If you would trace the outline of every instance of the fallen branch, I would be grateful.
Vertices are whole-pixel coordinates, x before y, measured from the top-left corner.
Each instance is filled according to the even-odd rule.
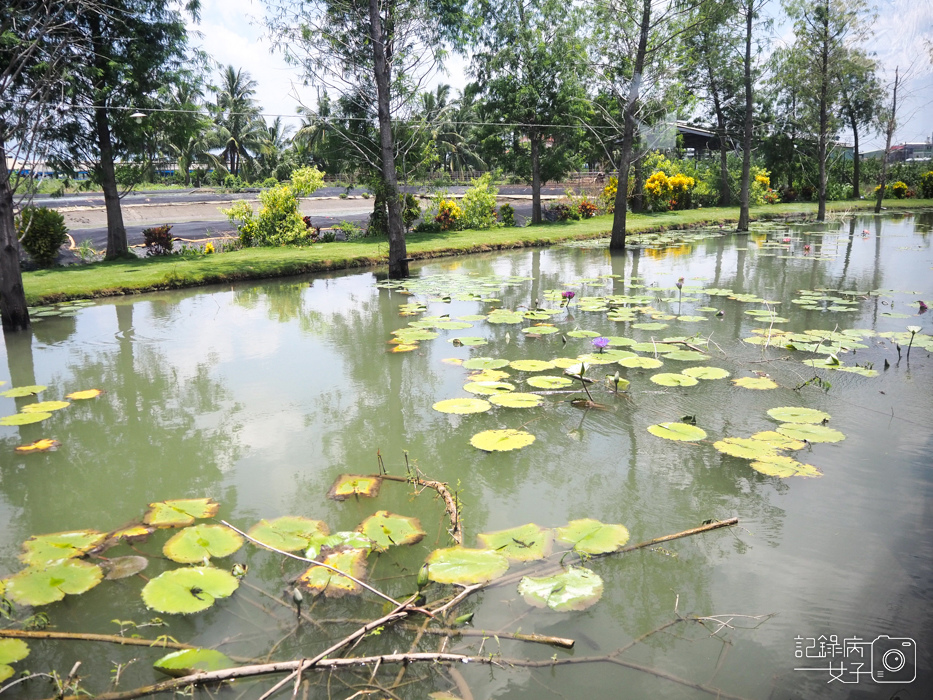
[[[44,639],[85,641],[110,643],[114,644],[155,648],[168,648],[182,650],[200,648],[194,645],[170,641],[162,638],[156,640],[122,637],[118,635],[61,632],[5,629],[0,629],[0,638]]]
[[[450,492],[445,482],[427,479],[420,476],[414,475],[403,477],[384,473],[379,475],[370,475],[374,478],[379,478],[397,482],[410,483],[427,488],[433,489],[444,500],[446,513],[450,521],[449,533],[458,546],[463,544],[463,536],[457,503],[455,498]],[[382,466],[382,461],[380,456],[380,466]]]

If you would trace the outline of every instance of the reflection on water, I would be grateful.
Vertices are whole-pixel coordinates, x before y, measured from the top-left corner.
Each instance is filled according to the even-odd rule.
[[[376,501],[329,502],[323,496],[337,474],[375,472],[377,449],[394,472],[402,471],[405,453],[426,475],[448,481],[462,499],[467,545],[477,534],[533,521],[550,528],[584,516],[627,525],[635,542],[686,529],[708,520],[739,516],[740,527],[591,563],[605,581],[605,596],[593,609],[573,614],[530,610],[513,589],[493,589],[471,603],[478,629],[543,633],[577,638],[577,648],[556,657],[603,655],[647,634],[623,659],[741,697],[889,697],[880,684],[827,685],[827,673],[796,671],[795,637],[909,637],[916,640],[920,678],[910,687],[924,697],[931,678],[933,588],[930,455],[933,444],[932,362],[929,351],[914,347],[908,364],[890,340],[875,337],[844,361],[892,366],[875,379],[807,367],[785,349],[740,344],[760,326],[741,302],[692,292],[688,288],[727,288],[769,299],[788,320],[782,330],[865,328],[901,332],[912,323],[931,333],[929,314],[917,317],[917,299],[931,299],[931,215],[862,218],[823,226],[766,229],[744,237],[721,235],[618,255],[599,249],[559,248],[433,261],[414,273],[531,278],[490,291],[500,302],[430,301],[426,315],[460,316],[542,303],[548,290],[573,289],[581,299],[623,292],[649,294],[659,312],[706,315],[702,323],[671,321],[655,338],[694,334],[711,339],[711,363],[739,376],[770,375],[782,388],[758,392],[735,387],[728,380],[706,381],[695,387],[667,388],[650,383],[651,370],[622,370],[632,384],[628,397],[616,397],[601,384],[592,390],[608,410],[574,408],[563,394],[548,395],[545,408],[458,416],[432,411],[437,400],[463,396],[464,370],[441,360],[477,356],[547,359],[590,351],[589,340],[560,337],[574,327],[646,341],[653,335],[573,306],[554,320],[564,332],[534,339],[515,326],[478,322],[469,330],[445,331],[408,354],[387,354],[391,332],[407,324],[397,308],[417,298],[375,287],[372,274],[332,275],[102,302],[69,318],[46,318],[31,333],[7,337],[3,359],[11,385],[46,384],[45,401],[88,387],[106,390],[98,399],[76,403],[42,424],[0,429],[0,574],[16,571],[19,544],[31,534],[89,527],[109,530],[139,517],[149,501],[210,495],[222,503],[221,515],[247,528],[259,519],[292,514],[324,519],[333,530],[352,529],[376,508],[419,516],[430,534],[411,551],[377,560],[372,576],[399,596],[428,551],[447,542],[436,502],[389,484]],[[674,443],[652,436],[646,426],[692,415],[713,440],[774,428],[765,410],[785,405],[825,409],[846,441],[812,446],[805,458],[825,473],[819,480],[779,479],[752,471],[746,461],[721,455],[707,443]],[[565,697],[569,695],[647,697],[710,697],[706,692],[621,666],[588,664],[549,670],[461,669],[474,697]],[[168,635],[206,645],[226,640],[233,655],[260,656],[278,641],[276,659],[315,652],[332,633],[257,609],[269,601],[243,588],[225,606],[202,616],[171,620]],[[142,581],[131,579],[45,609],[60,630],[114,633],[116,617],[142,622],[152,616],[138,600]],[[120,650],[90,661],[86,650],[35,645],[28,668],[67,671],[75,658],[85,659],[88,677],[109,678],[112,660],[135,657]],[[244,550],[233,558],[252,564],[249,579],[277,596],[298,571],[268,553]],[[485,454],[472,449],[468,439],[479,430],[521,427],[537,435],[536,444],[517,452]],[[854,312],[828,312],[794,306],[799,290],[858,291]],[[452,648],[547,660],[554,649],[464,636]],[[736,618],[715,637],[694,621],[651,634],[678,615],[777,615],[756,628],[751,618]],[[378,604],[350,601],[317,603],[315,616],[333,618],[378,616]],[[422,670],[426,683],[397,691],[412,698],[452,685],[445,675]],[[16,455],[14,446],[51,436],[63,443],[54,454]],[[407,649],[412,637],[387,634],[354,651]],[[152,681],[146,661],[129,669],[121,687]],[[485,347],[454,347],[457,335],[484,336]],[[678,277],[687,280],[683,303],[666,302]],[[829,389],[795,388],[817,373],[832,383]],[[3,416],[35,400],[0,398]],[[327,688],[314,686],[311,697],[326,697]],[[160,543],[142,548],[157,555]]]

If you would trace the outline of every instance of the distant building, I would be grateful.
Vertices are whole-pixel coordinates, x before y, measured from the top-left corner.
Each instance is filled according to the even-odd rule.
[[[901,162],[928,161],[933,160],[933,141],[929,139],[923,143],[905,143],[896,145],[892,145],[889,157],[890,162]],[[863,153],[861,158],[873,158],[880,159],[884,153],[884,149],[880,149]]]

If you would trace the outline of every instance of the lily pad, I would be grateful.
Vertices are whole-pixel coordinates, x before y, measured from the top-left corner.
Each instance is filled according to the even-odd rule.
[[[154,662],[153,666],[156,670],[173,677],[180,677],[199,672],[215,671],[234,667],[236,665],[231,659],[221,652],[215,650],[198,648],[180,650],[166,655]]]
[[[490,403],[498,406],[510,408],[533,408],[542,405],[544,401],[542,397],[536,394],[515,392],[512,392],[490,397]]]
[[[45,438],[26,445],[17,446],[15,449],[16,452],[24,453],[39,452],[44,452],[57,449],[62,444],[58,441],[50,438]]]
[[[460,337],[458,338],[449,339],[448,341],[456,345],[469,346],[480,346],[488,343],[487,339],[483,337]]]
[[[436,328],[447,330],[460,330],[472,327],[471,323],[463,321],[445,321],[443,322],[438,322],[434,324]]]
[[[630,535],[626,527],[620,524],[606,524],[594,519],[587,518],[570,521],[566,527],[557,528],[557,540],[572,545],[577,552],[589,554],[598,554],[616,551],[627,543]]]
[[[391,546],[399,546],[417,543],[423,538],[425,534],[417,518],[394,514],[381,510],[364,520],[357,530],[364,534],[376,545],[377,549],[384,551]]]
[[[804,440],[812,443],[827,442],[838,442],[845,439],[845,435],[840,431],[820,425],[793,423],[784,423],[777,428],[777,432],[789,437],[799,440]]]
[[[314,539],[328,534],[327,525],[322,521],[296,516],[284,516],[271,520],[262,520],[251,528],[248,532],[249,536],[267,545],[283,551],[296,551],[307,548]]]
[[[347,474],[342,474],[334,481],[327,494],[328,499],[340,501],[353,497],[377,497],[383,480],[378,477]]]
[[[484,412],[491,409],[491,404],[487,400],[472,398],[460,398],[444,400],[435,403],[432,407],[435,410],[443,413],[463,415]]]
[[[150,503],[150,509],[144,516],[144,523],[158,527],[180,527],[190,525],[198,518],[209,518],[215,516],[219,509],[219,504],[209,498],[201,498],[199,499],[181,499]]]
[[[774,431],[762,431],[752,435],[751,439],[762,441],[767,443],[776,449],[785,450],[799,450],[806,446],[804,442],[791,438]]]
[[[780,407],[769,409],[767,412],[770,417],[779,422],[790,423],[800,423],[815,424],[830,420],[830,414],[814,409],[799,407]]]
[[[313,537],[309,541],[305,556],[310,559],[317,559],[324,549],[338,550],[357,549],[368,553],[374,546],[372,540],[362,533],[357,531],[339,531],[332,534]]]
[[[9,664],[23,659],[27,657],[30,651],[27,643],[19,639],[0,639],[0,683],[13,676],[16,671]]]
[[[34,536],[25,541],[23,545],[24,553],[20,555],[20,559],[29,566],[40,567],[60,562],[65,560],[82,556],[106,538],[105,534],[92,530],[81,530]]]
[[[356,582],[331,570],[321,566],[312,566],[299,577],[298,583],[315,595],[322,594],[330,598],[336,598],[351,594],[359,594],[362,589]],[[322,562],[358,579],[362,579],[365,573],[365,566],[366,550],[349,548],[329,553]]]
[[[220,558],[228,556],[241,548],[244,542],[241,536],[223,525],[199,524],[181,530],[168,540],[163,547],[163,553],[167,558],[180,563],[194,563],[205,562],[211,558]]]
[[[552,532],[533,523],[529,523],[521,526],[491,533],[482,533],[476,537],[484,548],[498,552],[512,561],[526,562],[542,559],[550,553],[553,537]]]
[[[726,370],[718,367],[702,366],[696,366],[683,369],[681,373],[701,380],[714,380],[728,377],[731,374]]]
[[[663,366],[663,361],[653,358],[637,356],[639,357],[624,358],[617,361],[617,364],[627,368],[655,369]]]
[[[517,360],[509,363],[509,366],[518,371],[531,372],[539,372],[554,368],[555,366],[552,362],[537,360]]]
[[[535,324],[535,325],[521,329],[522,332],[531,335],[544,335],[553,334],[559,332],[558,328],[549,324]]]
[[[666,439],[680,441],[689,441],[691,442],[706,439],[707,433],[703,430],[693,425],[679,422],[670,422],[648,426],[647,430],[654,435]]]
[[[508,365],[510,363],[506,360],[487,357],[476,357],[464,361],[462,365],[465,369],[474,370],[499,369]]]
[[[464,390],[479,395],[492,395],[512,391],[516,388],[515,385],[505,382],[496,382],[484,381],[482,382],[470,382],[464,385]]]
[[[566,369],[575,366],[579,364],[579,360],[577,358],[559,357],[552,360],[554,366],[561,369]]]
[[[127,555],[129,556],[115,557],[102,561],[101,567],[105,572],[105,580],[116,580],[130,577],[139,573],[147,568],[149,561],[146,557],[135,555]]]
[[[662,355],[666,359],[681,361],[693,361],[708,360],[709,356],[700,352],[689,350],[677,350]]]
[[[778,388],[778,384],[769,378],[765,377],[743,377],[732,380],[734,385],[744,388],[758,390],[766,390]]]
[[[637,323],[633,323],[632,328],[643,330],[661,330],[668,327],[668,324],[659,322],[641,322]]]
[[[45,401],[26,405],[21,408],[21,412],[30,413],[48,413],[65,408],[71,405],[71,403],[67,401]]]
[[[469,585],[488,582],[500,577],[506,572],[509,566],[507,558],[498,552],[487,549],[474,549],[459,547],[434,550],[427,558],[429,579],[439,583]]]
[[[0,393],[0,396],[11,398],[21,398],[37,394],[47,389],[47,386],[37,385],[28,385],[30,386],[15,387]]]
[[[52,417],[52,414],[47,412],[36,412],[34,413],[19,413],[0,418],[0,426],[19,426],[37,423]]]
[[[66,594],[77,595],[86,592],[98,584],[103,577],[103,573],[99,567],[88,562],[74,559],[69,559],[46,567],[29,567],[8,578],[5,596],[17,603],[34,606],[45,605],[62,599]]]
[[[535,376],[527,379],[526,383],[536,388],[548,390],[560,389],[571,385],[575,382],[567,377],[557,376]]]
[[[651,382],[664,386],[695,386],[699,381],[695,378],[684,374],[674,373],[658,373],[650,377]]]
[[[540,578],[522,577],[517,590],[529,605],[540,608],[549,607],[556,611],[576,611],[583,610],[593,605],[601,598],[603,591],[603,581],[596,573],[588,569],[571,566],[568,570],[554,576]]]
[[[522,430],[512,429],[500,429],[483,431],[474,435],[471,439],[471,444],[478,449],[485,451],[509,451],[525,447],[535,442],[535,435]]]
[[[752,468],[764,474],[771,476],[776,476],[784,478],[795,476],[810,477],[819,477],[823,474],[812,465],[802,463],[797,461],[790,457],[784,456],[771,456],[766,458],[754,461],[751,464]]]
[[[165,572],[148,582],[142,590],[142,598],[146,606],[159,612],[174,614],[189,614],[202,611],[212,606],[216,599],[229,597],[239,587],[239,581],[232,574],[211,566],[200,566],[177,569]]]
[[[712,445],[718,451],[735,457],[747,459],[763,459],[766,457],[778,456],[775,447],[768,442],[764,441],[747,438],[726,438],[716,442]]]
[[[600,334],[596,332],[587,330],[575,330],[567,333],[567,337],[578,338],[589,338],[598,337]]]

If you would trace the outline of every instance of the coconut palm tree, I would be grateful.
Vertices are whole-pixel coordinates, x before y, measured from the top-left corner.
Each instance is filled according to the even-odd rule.
[[[266,129],[260,115],[259,107],[254,98],[257,84],[244,69],[235,69],[232,65],[226,67],[221,76],[221,84],[212,88],[216,95],[216,103],[212,108],[216,131],[216,142],[223,147],[223,159],[230,174],[236,176],[240,173],[241,162],[245,159],[249,160],[259,151],[262,133]]]

